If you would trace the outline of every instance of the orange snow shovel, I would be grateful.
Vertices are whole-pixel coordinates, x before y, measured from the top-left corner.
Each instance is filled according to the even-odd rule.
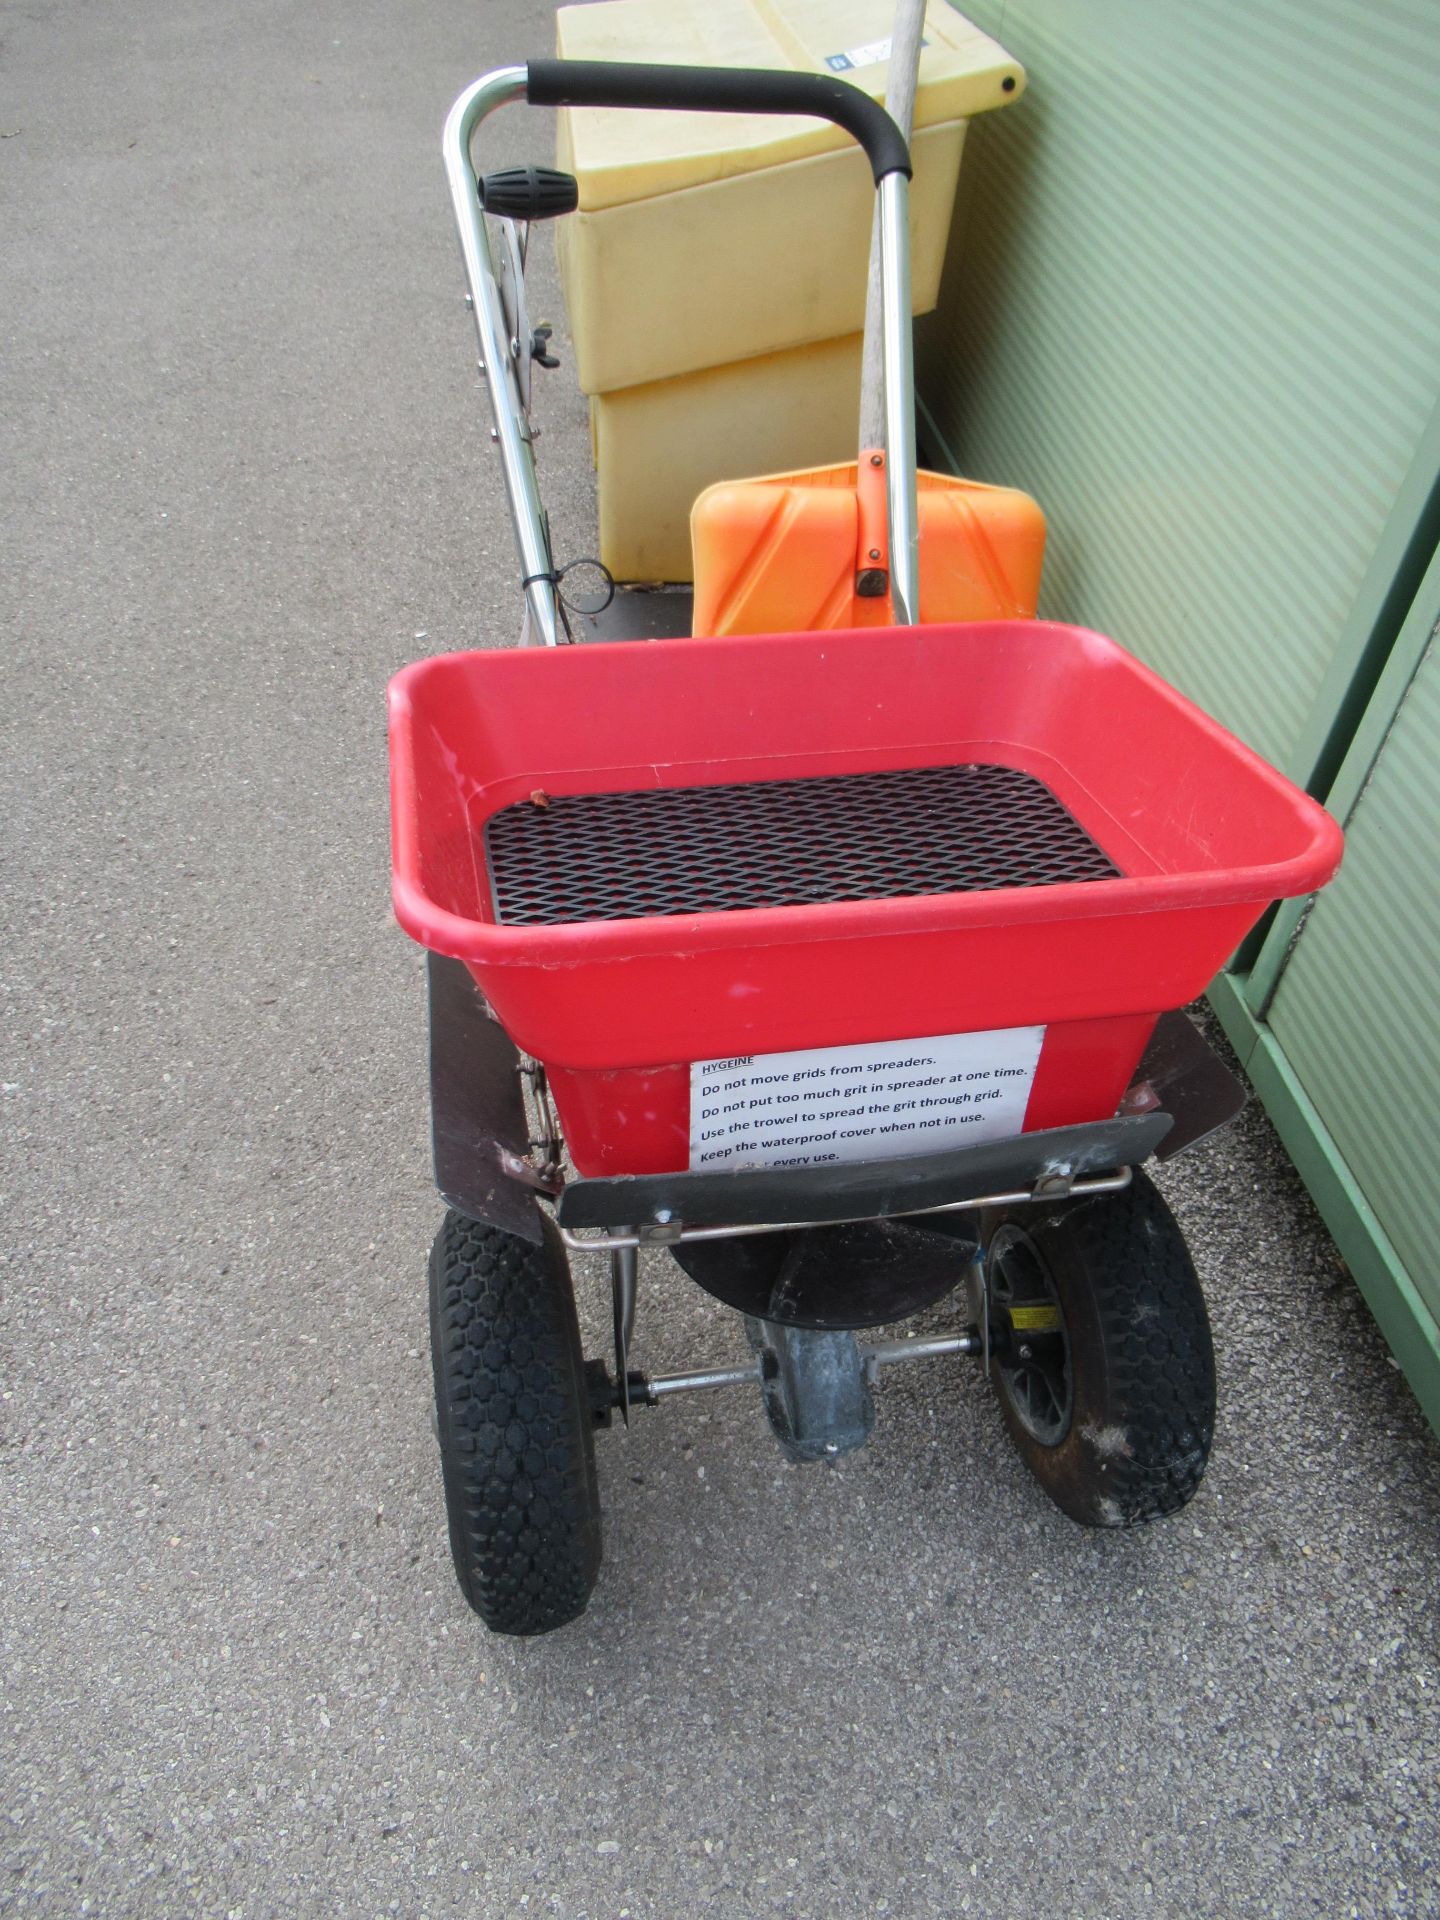
[[[893,625],[886,530],[884,454],[872,449],[854,463],[711,486],[697,498],[691,516],[694,574],[693,632],[699,636]],[[1023,492],[922,471],[918,477],[919,620],[922,624],[1035,616],[1046,523],[1040,507]]]

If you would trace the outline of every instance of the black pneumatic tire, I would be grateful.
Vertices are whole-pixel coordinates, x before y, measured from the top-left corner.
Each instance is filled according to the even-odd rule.
[[[560,1627],[584,1612],[601,1560],[601,1531],[593,1436],[574,1298],[563,1247],[548,1219],[542,1246],[449,1212],[437,1237],[430,1260],[430,1315],[438,1436],[452,1552],[458,1581],[468,1602],[492,1631],[528,1636]]]
[[[1193,1496],[1204,1474],[1213,1434],[1216,1390],[1213,1349],[1203,1294],[1181,1232],[1153,1183],[1138,1168],[1127,1190],[1043,1210],[1034,1206],[988,1213],[981,1222],[992,1302],[992,1377],[1005,1421],[1025,1462],[1061,1510],[1081,1524],[1111,1528],[1137,1525],[1177,1511]],[[1050,1300],[1058,1305],[1062,1331],[1049,1335],[1049,1397],[1036,1389],[1035,1369],[1017,1358],[1022,1344],[1044,1359],[1047,1339],[1016,1332],[1000,1299]],[[1044,1324],[1043,1307],[1029,1316],[1031,1324]]]

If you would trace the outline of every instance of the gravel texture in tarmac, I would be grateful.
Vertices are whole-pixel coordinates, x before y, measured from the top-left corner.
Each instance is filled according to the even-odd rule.
[[[517,572],[488,440],[438,159],[438,127],[457,90],[484,67],[550,49],[552,18],[540,4],[68,4],[35,0],[8,13],[0,94],[4,420],[4,1280],[3,1912],[7,1914],[754,1916],[1419,1915],[1436,1912],[1438,1450],[1260,1112],[1162,1176],[1199,1261],[1216,1325],[1221,1411],[1211,1475],[1183,1516],[1128,1536],[1081,1532],[1051,1510],[1007,1444],[983,1378],[965,1362],[897,1370],[884,1379],[874,1443],[832,1470],[786,1466],[751,1395],[684,1399],[600,1439],[607,1558],[590,1615],[546,1642],[490,1640],[463,1608],[449,1569],[430,1417],[422,1274],[438,1210],[428,1181],[421,958],[389,921],[383,688],[416,653],[513,639]],[[657,1370],[741,1353],[740,1327],[657,1256],[644,1267],[639,1359]],[[591,550],[594,506],[583,405],[564,374],[545,377],[543,467],[562,557]],[[548,117],[507,109],[487,151],[498,161],[549,154]],[[570,360],[545,241],[535,303]],[[599,1274],[579,1284],[591,1351],[609,1323]]]

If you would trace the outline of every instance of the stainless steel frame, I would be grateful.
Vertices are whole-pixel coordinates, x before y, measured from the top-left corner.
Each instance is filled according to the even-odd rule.
[[[530,429],[517,368],[530,343],[510,337],[471,156],[472,141],[483,120],[500,106],[527,99],[527,69],[514,65],[481,76],[455,102],[444,125],[443,155],[480,351],[480,366],[490,393],[493,423],[521,566],[529,628],[548,647],[568,639],[559,612],[553,560],[537,478]],[[896,624],[910,625],[918,622],[918,531],[907,176],[895,171],[882,178],[879,191],[890,586]]]

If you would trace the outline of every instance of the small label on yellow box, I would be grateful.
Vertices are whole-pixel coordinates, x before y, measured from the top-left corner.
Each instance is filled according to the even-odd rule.
[[[825,56],[825,64],[831,72],[843,72],[882,63],[890,58],[892,43],[891,36],[843,52]],[[929,43],[922,39],[922,48]]]

